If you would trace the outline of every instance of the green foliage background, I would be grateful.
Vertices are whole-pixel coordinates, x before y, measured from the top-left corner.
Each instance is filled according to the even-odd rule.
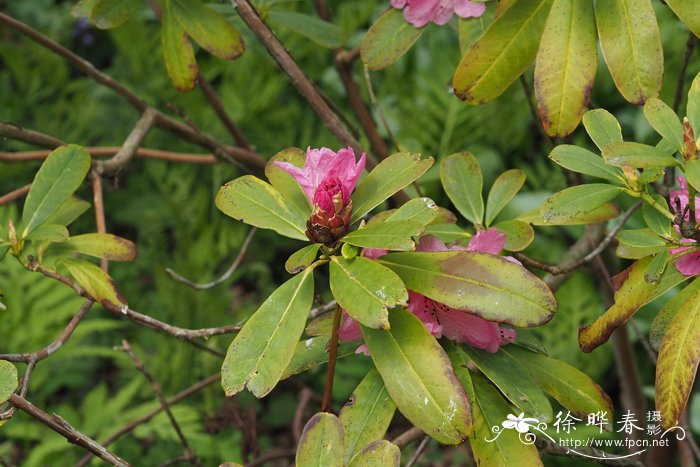
[[[212,201],[220,185],[240,174],[228,165],[188,166],[138,159],[110,182],[105,194],[108,231],[135,241],[140,257],[133,263],[111,265],[111,272],[133,308],[178,326],[195,328],[242,322],[285,277],[283,263],[296,245],[269,232],[259,231],[243,266],[225,285],[199,293],[168,278],[166,266],[202,283],[220,275],[242,243],[248,227],[232,221],[216,209]],[[372,76],[374,90],[402,149],[442,157],[465,148],[478,156],[488,185],[503,169],[517,167],[528,172],[526,188],[507,209],[511,212],[523,212],[537,207],[550,194],[565,187],[565,176],[545,158],[552,146],[536,131],[522,87],[517,83],[499,99],[482,107],[467,107],[447,91],[460,56],[455,27],[430,27],[411,51],[395,65]],[[63,416],[89,436],[100,439],[157,405],[149,386],[126,357],[112,348],[128,338],[169,396],[220,370],[220,360],[183,342],[134,326],[95,305],[67,345],[36,369],[30,388],[31,401]],[[139,116],[119,96],[89,79],[40,46],[0,28],[0,121],[12,122],[82,145],[116,146],[121,144]],[[199,127],[228,143],[229,136],[199,91],[181,95],[171,87],[159,52],[159,25],[146,5],[135,20],[111,31],[82,30],[70,15],[71,1],[33,0],[24,2],[0,2],[0,9],[36,28],[95,63],[158,108],[174,105]],[[226,62],[201,53],[197,58],[203,75],[216,87],[232,117],[261,154],[269,156],[288,146],[339,146],[227,3],[213,4],[243,32],[248,50],[238,61]],[[176,405],[175,413],[193,447],[209,466],[225,460],[242,461],[242,436],[232,412],[255,408],[261,450],[294,445],[288,429],[300,389],[292,383],[283,383],[270,397],[259,402],[246,393],[226,403],[217,384]],[[21,270],[13,261],[0,262],[0,279],[8,311],[0,314],[0,353],[33,351],[51,343],[82,302],[66,287]],[[605,310],[591,276],[578,272],[556,292],[561,309],[549,324],[534,331],[554,356],[573,364],[597,380],[614,398],[617,392],[611,348],[607,345],[587,356],[577,348],[577,328]],[[84,453],[21,413],[0,430],[0,460],[29,466],[74,464]],[[275,30],[302,68],[345,115],[350,115],[329,51],[282,27]],[[168,421],[162,414],[118,442],[115,449],[127,459],[140,459],[143,465],[159,465],[181,450]],[[623,125],[624,135],[644,143],[653,135],[641,112],[619,96],[605,67],[600,66],[592,102],[615,113]],[[662,100],[672,102],[688,32],[660,2],[654,2],[662,31],[666,68]],[[348,38],[346,47],[358,46],[365,30],[386,6],[379,1],[363,0],[333,4],[333,16]],[[582,231],[580,227],[540,230],[528,254],[554,263]],[[337,404],[346,399],[371,364],[360,356],[340,361],[333,393]],[[31,182],[39,163],[0,163],[0,194]],[[195,152],[202,151],[155,129],[147,136],[144,147]],[[422,180],[426,194],[445,206],[449,202],[439,187],[437,164]],[[261,8],[313,12],[308,2],[266,1],[260,3]],[[636,345],[645,383],[653,389],[653,368],[640,345]],[[324,380],[321,371],[301,375],[302,382],[320,391]],[[0,207],[0,226],[17,217],[19,204]],[[87,213],[72,228],[77,232],[95,231],[94,220]],[[206,344],[224,352],[231,337],[214,337]],[[700,57],[696,53],[686,72],[689,80],[700,70]],[[2,151],[31,149],[15,141],[0,141]],[[700,401],[692,404],[694,430],[700,430]],[[643,332],[655,310],[645,310],[637,321]],[[590,145],[580,130],[571,137],[577,145]],[[80,197],[90,201],[91,193],[84,187]],[[362,71],[357,63],[354,74],[361,83]]]

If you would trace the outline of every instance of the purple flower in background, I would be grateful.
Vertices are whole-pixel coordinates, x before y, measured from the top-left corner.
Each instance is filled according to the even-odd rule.
[[[478,17],[482,16],[486,8],[484,2],[475,2],[467,0],[392,0],[391,5],[395,8],[403,10],[405,20],[418,28],[422,27],[431,22],[440,25],[447,23],[455,13],[461,18]]]
[[[688,246],[689,247],[681,247],[670,250],[671,254],[687,252],[679,257],[675,264],[677,270],[686,276],[694,276],[700,274],[700,252],[697,248]],[[670,193],[671,209],[677,215],[684,215],[684,220],[689,220],[689,214],[686,210],[689,201],[687,183],[684,178],[680,177],[678,179],[681,188]],[[700,197],[696,197],[695,207],[696,205],[695,216],[696,220],[700,219]],[[684,238],[682,243],[695,242],[695,240]],[[676,226],[677,231],[680,233],[680,229]],[[675,204],[678,199],[678,206]]]

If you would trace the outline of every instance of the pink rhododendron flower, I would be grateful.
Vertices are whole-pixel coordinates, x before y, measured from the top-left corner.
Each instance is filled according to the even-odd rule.
[[[515,340],[516,335],[514,330],[500,327],[498,323],[489,321],[465,311],[455,309],[435,301],[413,291],[409,291],[408,309],[422,321],[430,333],[438,338],[444,336],[451,340],[469,345],[493,353],[497,351],[499,347]],[[506,237],[496,229],[489,229],[485,231],[479,231],[470,241],[468,247],[454,246],[448,248],[440,239],[429,235],[421,238],[416,251],[440,251],[457,250],[476,251],[493,254],[499,253],[505,244]],[[361,339],[360,325],[344,312],[339,331],[339,339],[344,340],[357,340]],[[364,249],[363,255],[374,259],[386,253],[385,250]],[[366,346],[362,345],[356,352],[367,353]]]
[[[477,17],[482,16],[486,7],[483,2],[475,2],[467,0],[392,0],[391,4],[394,8],[403,9],[404,18],[410,23],[418,28],[425,26],[427,23],[432,22],[438,25],[446,24],[456,13],[460,18]]]
[[[700,251],[692,247],[680,247],[669,251],[672,254],[688,251],[679,258],[675,264],[678,271],[687,276],[694,276],[700,274]],[[683,178],[679,176],[678,180],[681,188],[670,193],[671,209],[676,215],[685,212],[689,200],[688,195],[687,181]],[[700,197],[696,196],[695,211],[695,216],[696,220],[700,220]],[[683,238],[682,243],[694,242],[694,239],[687,239]],[[689,219],[689,212],[685,214],[685,220]],[[680,202],[678,207],[676,203],[677,199]],[[677,231],[680,233],[680,229],[676,226]],[[676,211],[679,207],[680,211]]]
[[[309,202],[313,207],[312,215],[307,224],[307,237],[314,242],[330,244],[338,240],[348,232],[352,210],[352,203],[350,197],[364,168],[367,154],[363,153],[359,161],[356,161],[353,149],[349,147],[340,150],[336,153],[327,148],[315,149],[308,148],[304,166],[300,168],[289,162],[274,162],[277,166],[291,175],[299,183],[306,195]]]

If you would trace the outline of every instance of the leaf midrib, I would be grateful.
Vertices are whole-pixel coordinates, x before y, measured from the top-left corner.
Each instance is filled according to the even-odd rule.
[[[258,199],[247,196],[246,193],[241,191],[237,194],[243,198],[250,201],[254,204],[261,207],[268,212],[273,214],[276,218],[281,220],[287,225],[292,227],[295,231],[300,233],[306,238],[304,231],[295,224],[292,221],[280,216],[277,211],[271,209],[256,200]],[[294,216],[294,213],[286,205],[284,200],[280,196],[277,200],[280,204],[280,206],[284,208],[286,213]],[[276,196],[272,193],[271,193],[274,198]]]

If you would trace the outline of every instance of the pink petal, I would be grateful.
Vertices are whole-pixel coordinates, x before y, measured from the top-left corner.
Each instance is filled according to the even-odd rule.
[[[346,341],[350,341],[361,340],[362,336],[360,328],[358,322],[353,319],[344,311],[343,311],[341,323],[338,329],[338,335],[340,340]]]
[[[680,257],[675,263],[677,270],[686,276],[694,276],[700,274],[700,251],[693,251],[695,252],[688,253]]]
[[[406,8],[404,10],[404,18],[410,23],[419,28],[424,26],[433,19],[433,12],[438,5],[439,0],[408,0]]]
[[[446,307],[443,309],[437,308],[437,317],[443,328],[443,335],[449,339],[470,345],[477,348],[482,349],[490,353],[495,353],[499,348],[501,344],[501,334],[498,324],[494,322],[487,321],[475,315],[465,312]]]
[[[330,170],[342,180],[349,193],[353,191],[361,175],[366,163],[366,153],[363,153],[359,161],[356,161],[355,155],[353,149],[349,147],[339,150],[339,151],[333,162],[334,167]]]
[[[417,317],[422,321],[430,333],[437,338],[442,337],[443,328],[437,319],[434,310],[434,302],[420,294],[409,290],[408,294],[409,296],[408,309]]]
[[[506,236],[495,228],[491,228],[484,231],[478,231],[472,239],[471,239],[467,248],[468,251],[475,251],[494,254],[498,254],[504,247],[506,240]]]
[[[482,16],[485,11],[486,7],[485,3],[481,2],[473,2],[466,0],[455,0],[454,5],[454,11],[460,18],[478,17]]]
[[[382,249],[368,248],[364,248],[362,251],[361,256],[365,257],[369,259],[376,259],[387,254],[389,250]]]
[[[289,162],[277,162],[273,162],[276,166],[290,174],[302,188],[308,199],[310,204],[313,204],[313,198],[316,188],[310,177],[309,171],[306,167],[306,163],[304,168],[300,168]]]
[[[451,19],[454,14],[453,0],[440,0],[437,6],[433,11],[432,22],[438,25],[444,25]]]
[[[434,236],[430,235],[425,236],[421,237],[417,245],[416,250],[424,252],[432,252],[447,251],[448,249],[446,245],[438,238]]]
[[[407,0],[391,0],[391,3],[392,7],[399,9],[400,9],[404,8],[407,2]]]
[[[369,357],[370,355],[368,348],[366,344],[362,344],[355,350],[355,354],[364,354],[364,355]]]
[[[499,327],[500,339],[500,346],[502,346],[515,342],[516,334],[515,330],[509,328]]]

